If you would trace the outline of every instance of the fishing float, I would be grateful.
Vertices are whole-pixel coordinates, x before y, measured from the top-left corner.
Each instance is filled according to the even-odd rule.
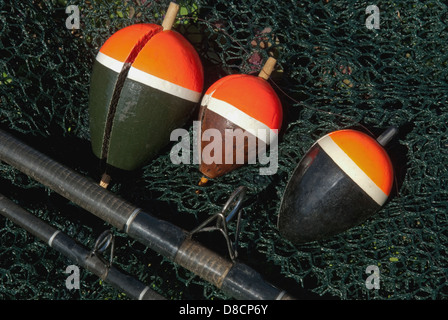
[[[102,45],[93,64],[89,94],[89,123],[92,149],[94,154],[107,165],[100,182],[101,186],[107,188],[111,178],[107,168],[117,168],[121,170],[130,171],[137,169],[156,156],[161,149],[170,142],[170,134],[173,130],[183,126],[192,114],[201,99],[204,79],[202,63],[194,47],[179,33],[172,29],[180,5],[171,2],[161,26],[153,23],[143,23],[131,25],[117,31]]]
[[[349,129],[345,129],[332,132],[318,139],[306,153],[292,173],[282,197],[278,217],[278,228],[281,235],[293,243],[297,244],[326,239],[360,224],[369,218],[383,206],[389,197],[393,184],[394,172],[392,163],[388,154],[384,148],[387,144],[398,132],[397,128],[391,127],[386,130],[376,139],[360,131]]]
[[[208,180],[220,177],[248,163],[254,163],[256,156],[276,139],[282,124],[283,116],[282,104],[276,93],[269,83],[268,80],[275,67],[276,59],[270,56],[257,76],[245,74],[234,74],[223,77],[210,86],[202,99],[199,111],[200,131],[199,139],[200,161],[199,170],[203,175],[198,185],[204,185]],[[225,138],[225,142],[218,146],[219,150],[213,146],[215,141],[208,138],[206,133],[211,130],[215,132],[219,132],[219,136]],[[211,152],[215,154],[208,157]]]

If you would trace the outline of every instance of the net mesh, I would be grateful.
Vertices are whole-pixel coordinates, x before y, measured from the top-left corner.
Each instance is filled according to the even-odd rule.
[[[270,81],[284,104],[285,119],[279,142],[278,174],[267,176],[259,175],[258,165],[249,165],[199,187],[200,174],[196,164],[174,165],[169,158],[170,145],[142,169],[115,177],[111,186],[112,191],[155,215],[189,230],[218,211],[236,187],[243,185],[248,188],[242,219],[239,259],[264,275],[266,279],[299,297],[350,299],[447,299],[447,293],[448,181],[447,92],[448,9],[443,1],[374,1],[380,10],[380,29],[366,28],[366,1],[180,1],[179,21],[175,26],[196,48],[204,64],[206,88],[222,76],[232,73],[257,73],[268,56],[274,55],[279,63]],[[36,0],[30,1],[0,0],[0,126],[61,163],[95,180],[101,176],[100,161],[91,154],[88,125],[88,95],[90,74],[95,56],[103,42],[116,31],[131,24],[145,22],[160,24],[169,1],[96,1]],[[400,129],[399,136],[387,147],[396,171],[394,190],[387,204],[365,223],[327,240],[294,246],[279,235],[276,223],[281,198],[291,172],[314,141],[323,135],[337,129],[353,128],[377,135],[392,124]],[[0,219],[0,299],[129,299],[123,293],[102,282],[89,272],[81,270],[81,289],[67,290],[65,268],[73,263],[6,219]],[[0,192],[90,248],[98,235],[109,226],[6,164],[0,162]],[[142,281],[169,299],[230,299],[221,291],[118,231],[114,231],[117,237],[114,264]],[[80,13],[80,29],[67,30],[67,5],[77,5]],[[368,289],[366,267],[376,265],[380,272],[380,289]],[[223,239],[207,235],[201,240],[218,252],[226,253]],[[230,233],[236,232],[231,222]]]

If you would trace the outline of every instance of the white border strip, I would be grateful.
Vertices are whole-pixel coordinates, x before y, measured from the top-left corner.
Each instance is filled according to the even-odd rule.
[[[205,95],[200,105],[207,106],[208,110],[212,111],[220,115],[243,129],[255,135],[259,139],[269,145],[274,141],[278,134],[278,130],[274,130],[270,128],[265,124],[250,116],[239,109],[230,104],[226,102],[212,97],[213,93]]]
[[[146,85],[159,90],[181,98],[195,103],[199,102],[202,92],[197,92],[172,83],[168,81],[149,74],[136,68],[131,66],[129,71],[128,78]]]
[[[136,68],[131,66],[128,74],[128,78],[151,87],[189,101],[197,103],[201,99],[202,92],[197,92],[172,83],[168,81],[149,74]],[[125,62],[121,62],[103,53],[99,52],[98,53],[96,60],[108,68],[118,73],[120,73]]]
[[[330,136],[326,135],[317,141],[320,146],[332,159],[346,174],[380,206],[384,204],[388,197],[371,179],[365,172],[361,170],[353,160],[332,140]]]
[[[96,59],[97,61],[105,66],[110,69],[118,73],[120,73],[124,64],[125,63],[110,57],[110,56],[107,55],[102,53],[103,52],[98,52]]]

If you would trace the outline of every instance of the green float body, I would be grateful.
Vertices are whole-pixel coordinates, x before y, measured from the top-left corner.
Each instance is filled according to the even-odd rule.
[[[183,126],[190,117],[197,105],[197,101],[188,100],[152,87],[129,78],[125,78],[118,99],[110,127],[110,134],[106,134],[108,125],[107,123],[111,107],[111,102],[121,73],[104,65],[96,60],[93,66],[89,100],[89,107],[91,142],[93,153],[99,158],[105,160],[108,165],[125,170],[135,170],[157,155],[163,147],[167,145],[170,140],[170,135],[173,130]],[[202,82],[202,66],[191,63],[192,72],[201,74],[198,80]],[[196,53],[186,40],[181,45],[188,45],[187,49]],[[150,40],[146,45],[152,45]],[[106,144],[108,147],[103,151]],[[181,70],[177,72],[185,72]]]
[[[117,168],[127,170],[133,170],[141,166],[147,161],[155,156],[169,141],[171,131],[183,125],[196,107],[196,103],[185,100],[129,79],[124,84],[113,122],[109,143],[109,150],[107,156],[107,163]],[[99,63],[95,63],[93,68],[90,98],[90,122],[91,140],[93,152],[98,158],[102,158],[102,151],[103,139],[109,106],[107,102],[112,96],[118,74]]]

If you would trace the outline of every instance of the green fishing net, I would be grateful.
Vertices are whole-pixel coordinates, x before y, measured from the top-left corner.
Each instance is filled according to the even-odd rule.
[[[272,283],[299,297],[350,299],[446,299],[448,295],[447,275],[448,199],[447,79],[448,75],[448,9],[444,1],[267,1],[200,0],[179,2],[180,9],[174,29],[182,33],[195,47],[203,61],[206,88],[222,76],[233,73],[258,73],[267,57],[274,56],[278,63],[270,81],[283,103],[284,122],[279,140],[278,172],[274,175],[259,175],[259,165],[249,165],[198,187],[201,175],[196,164],[174,165],[170,158],[171,144],[139,171],[114,176],[110,189],[116,194],[155,215],[189,231],[219,210],[235,188],[242,185],[248,188],[242,215],[242,229],[239,236],[239,260],[255,269]],[[99,48],[115,31],[132,24],[145,22],[160,24],[169,2],[152,0],[84,0],[0,0],[0,127],[56,160],[84,175],[99,181],[103,169],[99,160],[93,156],[89,140],[88,97],[91,68]],[[336,129],[352,128],[378,135],[391,125],[399,127],[399,134],[387,147],[395,168],[395,182],[390,199],[381,210],[363,224],[327,240],[294,246],[279,235],[276,225],[281,198],[293,169],[316,139]],[[86,270],[81,269],[80,289],[67,290],[65,269],[73,263],[3,217],[0,221],[0,299],[129,299]],[[111,227],[5,163],[0,163],[0,192],[34,214],[91,248],[99,234]],[[169,299],[230,299],[217,288],[114,229],[116,236],[114,264]],[[218,235],[205,234],[199,240],[226,256],[225,240]],[[78,6],[80,16],[79,29],[67,29],[66,21],[73,12],[65,12],[69,5]],[[366,283],[368,266],[378,267],[380,287],[369,289]],[[370,4],[379,8],[379,28],[372,27],[368,19],[375,11],[365,11]],[[235,232],[235,222],[229,224],[231,237]],[[191,133],[191,122],[184,127]]]

